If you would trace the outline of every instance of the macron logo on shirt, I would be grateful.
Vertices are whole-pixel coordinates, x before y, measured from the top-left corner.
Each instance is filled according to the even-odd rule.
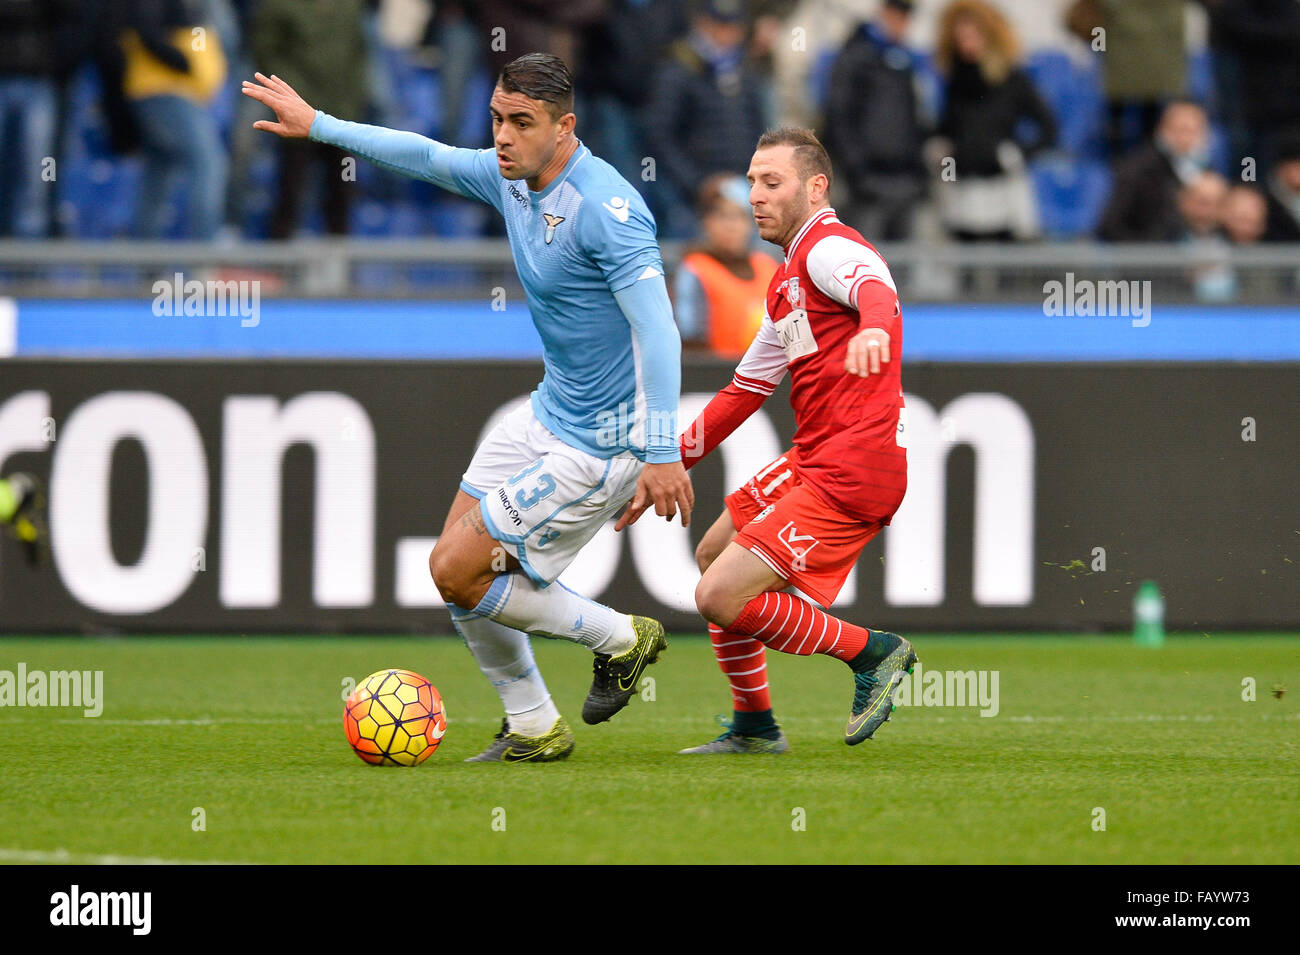
[[[630,203],[628,199],[621,197],[614,197],[610,201],[602,203],[603,207],[608,211],[621,223],[627,223],[630,212]]]

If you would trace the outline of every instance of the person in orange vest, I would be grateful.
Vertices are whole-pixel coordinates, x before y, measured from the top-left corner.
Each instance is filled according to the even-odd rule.
[[[772,258],[753,249],[754,224],[748,199],[749,186],[746,180],[733,174],[709,177],[701,187],[699,208],[702,222],[702,239],[684,255],[674,282],[674,312],[685,345],[705,348],[722,357],[739,358],[744,354],[762,323],[768,283],[777,266]]]

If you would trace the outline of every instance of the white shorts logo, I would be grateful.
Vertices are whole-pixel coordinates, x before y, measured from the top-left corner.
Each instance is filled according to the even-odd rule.
[[[799,535],[793,521],[789,522],[778,534],[778,538],[796,559],[804,560],[813,547],[820,542],[812,535]]]

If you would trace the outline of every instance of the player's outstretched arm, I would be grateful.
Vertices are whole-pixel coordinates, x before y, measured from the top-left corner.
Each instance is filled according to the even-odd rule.
[[[731,382],[714,396],[695,420],[681,435],[680,446],[682,459],[687,470],[708,455],[757,410],[784,378],[789,363],[775,327],[766,315],[758,332],[737,367]]]
[[[284,81],[273,75],[268,77],[259,72],[254,75],[258,82],[244,81],[241,92],[273,109],[277,121],[261,120],[254,123],[254,128],[271,132],[285,138],[306,138],[336,146],[390,170],[427,181],[460,195],[481,200],[495,206],[499,203],[498,172],[491,150],[475,150],[452,147],[415,133],[341,120],[312,107]]]

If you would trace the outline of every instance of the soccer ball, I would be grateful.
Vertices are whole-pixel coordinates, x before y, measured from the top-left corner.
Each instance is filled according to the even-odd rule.
[[[438,691],[424,676],[403,669],[388,669],[375,672],[358,684],[345,702],[344,725],[346,736],[355,753],[368,764],[389,766],[414,766],[424,761],[436,750],[446,730],[445,706]]]

